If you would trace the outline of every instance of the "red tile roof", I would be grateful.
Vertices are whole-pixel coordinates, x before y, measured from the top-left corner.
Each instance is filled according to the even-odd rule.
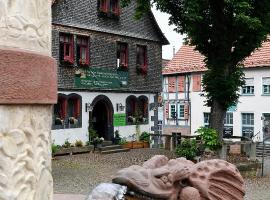
[[[204,59],[205,57],[199,53],[200,52],[194,50],[194,46],[183,45],[179,50],[171,61],[167,64],[163,70],[163,74],[188,73],[186,72],[198,72],[208,70],[205,66]],[[248,68],[255,67],[261,67],[270,66],[270,38],[268,38],[268,40],[262,44],[262,47],[254,51],[249,57],[245,59],[244,64],[244,66]]]

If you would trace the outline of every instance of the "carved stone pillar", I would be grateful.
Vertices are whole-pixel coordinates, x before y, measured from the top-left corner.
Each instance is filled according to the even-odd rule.
[[[56,66],[54,61],[51,57],[51,0],[0,0],[0,200],[52,200],[53,189],[52,185],[51,166],[51,145],[50,136],[52,116],[52,104],[56,103],[57,96],[56,85]]]

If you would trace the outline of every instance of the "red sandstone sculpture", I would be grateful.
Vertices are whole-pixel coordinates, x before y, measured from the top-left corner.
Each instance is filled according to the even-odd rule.
[[[243,200],[245,192],[244,189],[244,182],[239,172],[235,166],[223,160],[219,160],[217,159],[200,162],[196,164],[183,158],[174,159],[168,160],[166,156],[157,155],[144,163],[143,166],[134,165],[119,171],[113,179],[113,183],[127,186],[128,190],[142,195],[151,199],[185,200]]]

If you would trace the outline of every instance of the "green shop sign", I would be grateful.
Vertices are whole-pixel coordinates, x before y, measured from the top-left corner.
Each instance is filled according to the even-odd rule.
[[[118,126],[126,126],[126,114],[114,114],[114,116],[113,125],[117,127]]]
[[[128,72],[124,71],[120,71],[116,69],[110,68],[98,68],[92,67],[92,68],[81,70],[76,71],[75,76],[75,86],[78,88],[91,88],[89,89],[95,88],[112,89],[123,88],[127,86],[128,82]]]

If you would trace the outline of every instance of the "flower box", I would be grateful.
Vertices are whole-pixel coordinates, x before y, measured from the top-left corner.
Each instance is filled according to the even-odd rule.
[[[124,144],[122,144],[123,149],[124,148],[127,148],[132,149],[133,147],[133,142],[128,142]]]
[[[92,151],[94,147],[92,146],[94,145],[88,145],[90,146],[77,147],[61,148],[56,151],[53,155],[54,156],[66,155],[70,155],[78,153],[88,153]]]
[[[144,148],[144,142],[142,142],[134,141],[133,144],[133,149]]]
[[[150,145],[148,141],[144,141],[143,143],[143,147],[146,148],[150,148]]]

